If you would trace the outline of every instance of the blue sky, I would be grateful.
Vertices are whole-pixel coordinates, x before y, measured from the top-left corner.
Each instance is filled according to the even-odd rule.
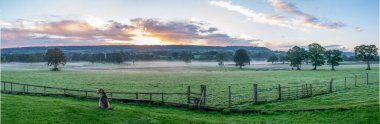
[[[261,46],[277,50],[286,50],[295,45],[304,46],[314,42],[319,43],[330,49],[338,49],[351,52],[356,45],[365,44],[372,44],[379,45],[379,0],[241,0],[221,1],[193,0],[189,1],[169,0],[66,0],[0,0],[0,22],[2,29],[1,48],[13,47],[36,46],[69,45],[113,45],[128,44],[145,45],[149,44],[160,45],[180,44],[201,45],[213,45],[228,46],[232,45]]]

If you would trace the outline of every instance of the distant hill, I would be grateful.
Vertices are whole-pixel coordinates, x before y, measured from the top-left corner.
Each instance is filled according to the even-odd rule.
[[[59,46],[37,47],[30,47],[8,48],[2,48],[1,51],[3,54],[12,53],[43,53],[47,51],[47,49],[53,48],[56,47],[62,49],[64,52],[69,53],[74,52],[91,53],[104,52],[125,51],[163,51],[167,50],[176,51],[234,51],[237,49],[242,48],[252,52],[271,52],[273,51],[265,47],[245,46],[224,46],[226,47],[218,46],[205,46],[183,45],[162,45],[164,46],[158,45],[100,45],[98,46]]]

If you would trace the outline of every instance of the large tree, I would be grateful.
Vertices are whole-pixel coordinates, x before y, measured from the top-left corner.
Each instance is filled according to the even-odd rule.
[[[239,49],[235,51],[234,58],[233,57],[236,66],[239,66],[240,70],[245,64],[245,63],[249,63],[250,62],[250,58],[246,50],[244,49]]]
[[[301,70],[300,65],[301,67],[302,62],[305,58],[306,53],[307,53],[305,49],[303,48],[297,47],[299,46],[294,46],[293,48],[288,50],[287,55],[287,57],[290,62],[290,66],[295,67],[298,69],[296,70]]]
[[[55,67],[51,70],[55,71],[59,71],[58,66],[59,65],[61,64],[64,65],[66,64],[66,59],[64,53],[58,48],[53,48],[51,49],[50,49],[46,52],[45,59],[47,61],[47,65],[50,66],[54,65],[53,66]]]
[[[362,61],[366,61],[367,62],[367,66],[366,70],[371,70],[370,66],[370,62],[371,60],[375,60],[376,55],[377,57],[378,51],[378,47],[377,49],[375,45],[359,45],[361,46],[356,46],[355,49],[355,53],[356,57],[362,60]]]
[[[271,55],[271,56],[267,58],[267,62],[271,62],[273,65],[274,62],[278,62],[279,59],[278,58],[276,55]]]
[[[288,57],[285,55],[283,55],[279,57],[279,61],[283,63],[281,64],[286,64],[284,63],[288,61]]]
[[[325,52],[325,56],[327,60],[327,63],[331,65],[332,69],[331,67],[331,70],[335,70],[334,66],[338,66],[339,64],[339,62],[343,61],[342,56],[342,51],[336,50],[329,50]]]
[[[314,67],[313,70],[316,70],[318,65],[319,66],[320,66],[324,64],[325,63],[324,56],[325,48],[321,46],[322,45],[315,43],[313,43],[309,45],[309,52],[308,56],[310,60],[310,61]]]

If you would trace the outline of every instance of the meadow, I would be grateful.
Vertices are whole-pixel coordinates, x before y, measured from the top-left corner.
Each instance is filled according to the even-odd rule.
[[[100,87],[104,88],[108,91],[117,92],[166,92],[185,93],[189,85],[193,92],[199,92],[201,84],[207,85],[207,100],[206,104],[211,106],[226,107],[227,103],[227,91],[228,86],[232,86],[232,95],[234,107],[241,108],[252,108],[252,105],[246,101],[251,101],[252,91],[252,86],[255,82],[259,87],[259,91],[268,91],[259,97],[259,100],[269,100],[276,99],[277,96],[275,87],[279,84],[283,86],[292,86],[305,83],[326,85],[328,81],[332,78],[334,79],[334,90],[341,90],[345,76],[348,81],[347,85],[355,91],[353,76],[356,74],[360,77],[358,81],[358,86],[366,86],[364,78],[365,73],[369,73],[369,82],[376,90],[369,90],[371,94],[377,94],[375,95],[363,96],[363,98],[369,98],[372,100],[378,98],[378,90],[379,75],[378,64],[372,64],[372,70],[368,71],[364,70],[366,65],[354,63],[346,63],[337,67],[335,71],[331,71],[329,66],[325,65],[316,70],[311,70],[311,65],[303,65],[303,70],[293,70],[286,64],[277,64],[255,63],[242,69],[238,69],[233,66],[226,66],[220,67],[211,62],[195,62],[187,64],[180,62],[138,62],[134,65],[129,63],[120,65],[114,64],[104,64],[96,63],[94,64],[82,62],[83,63],[69,63],[58,72],[53,72],[43,63],[19,63],[3,64],[1,75],[2,81],[8,81],[31,84],[66,88],[88,90],[95,90]],[[186,102],[186,96],[167,96],[164,101]],[[127,98],[134,98],[134,95],[114,95],[114,97]],[[146,98],[149,96],[140,96],[140,98]],[[160,96],[152,96],[157,99]],[[325,90],[324,86],[321,90]]]

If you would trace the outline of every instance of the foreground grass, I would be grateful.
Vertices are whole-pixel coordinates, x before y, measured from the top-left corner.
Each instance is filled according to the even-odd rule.
[[[126,104],[111,102],[113,110],[102,110],[97,108],[97,101],[93,100],[88,100],[69,98],[22,95],[18,95],[2,94],[1,99],[1,123],[7,124],[14,123],[97,123],[339,123],[343,123],[348,124],[353,123],[376,123],[380,122],[380,115],[379,106],[363,107],[357,107],[352,110],[346,111],[334,111],[296,112],[289,112],[262,114],[223,114],[216,112],[206,112],[168,107],[160,107],[145,105],[140,105]]]
[[[186,69],[182,70],[184,67],[177,67],[168,69],[162,68],[158,71],[153,68],[143,68],[139,71],[126,69],[104,70],[81,70],[79,66],[65,69],[59,72],[53,72],[46,69],[17,69],[2,68],[1,77],[2,81],[9,81],[32,84],[59,87],[64,87],[76,89],[93,90],[97,88],[102,87],[109,91],[140,92],[186,92],[187,86],[191,86],[193,92],[199,92],[201,83],[207,85],[207,104],[215,106],[227,106],[227,90],[228,86],[232,86],[232,95],[234,104],[238,104],[243,101],[250,101],[252,94],[252,84],[257,83],[260,89],[265,89],[272,88],[280,84],[283,86],[289,86],[307,83],[318,83],[322,84],[332,78],[334,78],[334,86],[343,86],[344,77],[348,76],[348,87],[354,87],[353,78],[354,74],[359,74],[358,84],[363,85],[363,77],[366,72],[370,73],[370,83],[375,84],[379,84],[379,72],[378,65],[372,65],[373,70],[368,71],[364,70],[365,65],[342,65],[335,71],[329,70],[330,66],[323,66],[322,69],[316,71],[310,70],[304,70],[298,71],[294,70],[260,71],[251,68],[240,70],[235,68],[211,67]],[[166,99],[166,101],[176,101],[181,100],[185,102],[186,96],[179,98],[175,96]],[[276,91],[274,90],[269,92],[268,99],[275,99],[277,95]],[[127,98],[134,98],[134,95],[127,96],[125,95],[118,97]],[[107,68],[107,65],[103,65],[102,69]],[[27,66],[32,68],[34,63]],[[92,67],[90,64],[85,67]],[[306,65],[302,67],[309,68]],[[22,87],[13,87],[16,89]],[[142,98],[147,96],[139,96]],[[157,99],[161,98],[157,95]]]

